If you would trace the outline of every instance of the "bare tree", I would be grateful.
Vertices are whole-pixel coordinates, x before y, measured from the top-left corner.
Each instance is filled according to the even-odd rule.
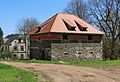
[[[115,51],[116,53],[116,44],[120,36],[120,0],[89,0],[89,8],[90,12],[92,15],[96,26],[100,27],[105,33],[106,37],[108,42],[110,42],[109,46],[110,52],[110,56],[109,54],[110,59],[117,59],[116,55]]]
[[[89,17],[87,16],[89,16],[88,12],[87,8],[88,9],[87,3],[85,2],[83,1],[85,0],[71,0],[68,4],[64,10],[65,13],[72,14],[76,15],[82,19],[88,22],[90,22]]]
[[[17,24],[17,32],[19,32],[19,33],[24,35],[25,34],[33,29],[39,25],[39,21],[38,23],[37,19],[33,18],[28,18],[24,19],[21,19]]]

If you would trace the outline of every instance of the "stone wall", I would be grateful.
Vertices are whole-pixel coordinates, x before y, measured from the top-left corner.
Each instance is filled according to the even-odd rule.
[[[51,46],[51,60],[79,60],[83,61],[90,60],[101,60],[102,58],[102,44],[100,43],[52,43]]]
[[[30,57],[31,57],[30,59],[36,58],[34,59],[50,60],[79,60],[83,61],[90,60],[101,60],[102,58],[102,44],[100,43],[78,43],[70,42],[72,43],[68,42],[54,41],[31,41],[30,48]]]
[[[30,59],[34,59],[32,58],[43,60],[51,60],[50,50],[51,46],[51,41],[31,41],[30,44]]]

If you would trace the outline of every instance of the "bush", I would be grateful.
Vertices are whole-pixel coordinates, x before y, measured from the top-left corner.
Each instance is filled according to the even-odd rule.
[[[3,52],[1,52],[0,55],[0,60],[9,60],[11,58],[9,53]]]

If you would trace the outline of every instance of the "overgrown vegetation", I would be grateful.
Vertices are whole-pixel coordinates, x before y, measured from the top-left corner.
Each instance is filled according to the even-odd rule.
[[[16,68],[8,65],[0,64],[0,82],[37,82],[37,74],[36,74],[29,72],[19,69]]]

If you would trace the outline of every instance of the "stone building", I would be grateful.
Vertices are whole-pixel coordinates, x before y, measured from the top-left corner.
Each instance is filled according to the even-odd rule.
[[[28,33],[30,36],[30,58],[33,59],[33,58],[47,60],[95,60],[102,59],[102,40],[104,33],[97,29],[93,27],[89,24],[84,21],[78,17],[74,15],[70,14],[65,14],[59,13],[50,18],[39,26],[34,29]]]
[[[19,59],[29,59],[28,55],[27,55],[28,53],[29,54],[29,52],[30,51],[26,50],[29,51],[26,54],[25,42],[22,36],[23,35],[17,34],[13,34],[6,36],[4,39],[3,51],[7,54],[10,54],[12,58]]]

